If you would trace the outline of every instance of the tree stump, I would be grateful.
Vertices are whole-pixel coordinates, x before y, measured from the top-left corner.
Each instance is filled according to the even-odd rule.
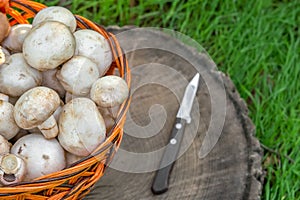
[[[131,27],[110,27],[108,30],[116,34],[125,52],[132,70],[132,102],[124,129],[124,136],[119,150],[111,164],[106,170],[104,176],[100,179],[91,192],[85,199],[120,199],[124,200],[141,199],[168,199],[173,200],[194,199],[213,200],[260,199],[262,187],[262,173],[261,162],[262,152],[258,140],[254,137],[255,129],[248,115],[248,110],[246,104],[240,97],[230,78],[217,70],[215,65],[207,55],[161,31],[145,29],[135,29]],[[169,189],[166,193],[159,195],[152,195],[151,186],[155,173],[154,167],[158,167],[160,159],[172,128],[186,85],[199,70],[201,78],[191,115],[193,120],[186,128],[182,147],[171,174],[169,181]],[[219,127],[217,120],[221,121],[225,122]],[[138,159],[133,158],[131,154],[138,155]]]

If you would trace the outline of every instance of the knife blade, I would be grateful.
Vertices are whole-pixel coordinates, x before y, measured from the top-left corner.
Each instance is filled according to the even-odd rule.
[[[185,126],[191,122],[191,118],[190,115],[193,103],[196,93],[198,89],[199,79],[200,76],[198,72],[192,79],[187,86],[185,90],[183,98],[179,109],[176,116],[175,122],[166,147],[162,158],[160,162],[159,168],[156,172],[152,185],[151,189],[154,194],[162,194],[168,190],[169,178],[171,172],[179,151],[183,137]]]

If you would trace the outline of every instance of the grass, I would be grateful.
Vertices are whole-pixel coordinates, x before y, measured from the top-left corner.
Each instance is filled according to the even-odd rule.
[[[146,27],[150,26],[170,28],[190,36],[204,47],[216,63],[220,70],[230,75],[242,97],[247,101],[251,117],[257,129],[257,136],[266,149],[263,164],[266,174],[263,192],[263,199],[269,200],[300,199],[300,116],[300,57],[300,1],[292,0],[276,0],[244,1],[226,0],[222,1],[212,0],[142,0],[138,1],[132,0],[123,1],[109,0],[75,0],[71,1],[45,1],[49,6],[58,4],[69,7],[73,12],[84,16],[104,25],[111,25],[115,24],[121,26],[129,24]]]

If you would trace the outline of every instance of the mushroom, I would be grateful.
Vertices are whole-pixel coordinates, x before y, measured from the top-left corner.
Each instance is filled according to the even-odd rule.
[[[10,142],[8,142],[8,140],[1,135],[0,136],[0,155],[9,153],[10,151],[11,146],[12,146]]]
[[[2,43],[2,45],[11,51],[16,53],[17,52],[22,52],[22,48],[23,44],[25,38],[29,32],[31,30],[32,26],[31,24],[18,24],[13,26],[12,26],[9,34],[6,38]]]
[[[95,31],[89,29],[85,29],[83,30],[79,30],[74,33],[74,35],[76,42],[76,46],[75,55],[79,55],[87,57],[93,61],[97,66],[99,71],[99,75],[102,76],[105,74],[112,62],[112,54],[110,46],[107,40],[99,33]]]
[[[62,108],[64,104],[62,100],[60,100],[60,105],[55,111],[53,114],[54,120],[55,118],[56,123],[58,123],[59,117],[61,113],[62,109]],[[37,127],[34,128],[30,129],[29,128],[28,132],[33,133],[43,134],[39,128]],[[50,133],[52,132],[48,133],[46,131],[46,135],[51,135],[46,137],[49,138],[49,137],[52,138],[56,137],[58,133],[58,129],[57,128],[57,132],[56,134],[56,130],[55,128],[55,133]]]
[[[7,18],[6,15],[1,12],[0,13],[0,22],[1,26],[0,31],[0,43],[2,42],[4,38],[8,35],[10,30],[10,26]]]
[[[17,53],[12,55],[11,55],[7,61],[1,66],[0,71],[0,92],[4,93],[12,97],[16,97],[20,96],[25,92],[28,90],[41,84],[42,80],[42,76],[40,72],[37,70],[30,67],[26,62],[23,57],[22,53]]]
[[[89,155],[92,151],[98,147],[99,144],[105,140],[106,127],[102,117],[95,104],[93,101],[87,98],[75,98],[69,102],[65,105],[59,119],[59,129],[58,140],[65,150],[73,154],[80,156],[85,156]]]
[[[65,62],[73,56],[75,49],[75,40],[72,33],[68,27],[63,24],[59,22],[53,21],[46,21],[34,26],[25,39],[23,45],[23,54],[25,59],[32,67],[41,71],[45,71],[51,69],[53,69]]]
[[[8,102],[9,100],[9,96],[5,94],[1,93],[0,94],[0,100],[5,101],[3,102]]]
[[[66,92],[65,90],[59,81],[56,76],[58,69],[53,69],[49,70],[42,72],[42,78],[43,76],[42,82],[42,86],[44,86],[50,88],[54,90],[58,93],[61,98],[64,98]]]
[[[59,120],[59,118],[63,108],[64,104],[64,103],[61,99],[60,101],[60,105],[55,111],[53,114],[54,117],[57,123]]]
[[[75,56],[66,62],[58,72],[56,75],[58,79],[66,91],[67,91],[72,94],[81,96],[85,96],[89,94],[92,84],[96,81],[99,76],[99,72],[96,64],[86,57],[82,56]]]
[[[46,139],[48,139],[55,138],[58,134],[58,130],[57,121],[56,121],[54,116],[52,114],[50,117],[41,124],[38,127],[38,128],[42,133]]]
[[[102,116],[104,120],[106,128],[106,132],[108,133],[114,125],[115,124],[117,115],[120,107],[118,106],[117,106],[110,108],[111,107],[106,108],[102,107],[98,107],[98,109]]]
[[[0,47],[0,67],[4,62],[5,64],[5,61],[9,58],[10,54],[8,50],[1,46]]]
[[[25,174],[27,170],[26,165],[23,159],[16,155],[7,153],[9,154],[6,154],[0,155],[0,182],[4,185],[14,184],[23,181]]]
[[[43,9],[37,13],[37,14],[34,18],[33,22],[32,23],[33,27],[42,22],[47,21],[56,21],[60,22],[64,24],[73,32],[75,31],[77,25],[76,20],[73,14],[67,9],[63,7],[56,6],[52,6]]]
[[[66,152],[66,159],[67,167],[69,167],[74,163],[84,158],[84,156],[81,156],[75,155],[69,152]]]
[[[15,121],[13,113],[14,111],[14,106],[8,102],[6,101],[0,100],[0,134],[8,140],[12,138],[18,133],[20,129],[17,125]]]
[[[38,177],[45,175],[62,170],[66,165],[65,157],[65,153],[63,149],[56,139],[45,139],[42,135],[38,134],[29,134],[22,137],[13,145],[11,149],[11,153],[19,156],[24,159],[28,169],[26,172],[25,179],[23,180],[29,181]]]
[[[15,105],[14,113],[14,117],[16,122],[18,126],[26,130],[38,127],[44,136],[48,139],[56,137],[58,133],[58,129],[56,121],[53,114],[60,105],[60,99],[58,94],[53,90],[49,88],[40,86],[42,87],[36,87],[25,92],[18,100]]]
[[[91,98],[98,106],[103,107],[112,107],[117,106],[123,103],[126,98],[128,97],[129,91],[127,84],[123,79],[117,76],[111,75],[109,76],[105,76],[100,78],[93,84],[90,92],[90,96]]]
[[[91,96],[88,94],[83,96],[77,95],[72,94],[68,92],[66,92],[65,95],[65,103],[67,103],[73,99],[83,97],[88,98]]]

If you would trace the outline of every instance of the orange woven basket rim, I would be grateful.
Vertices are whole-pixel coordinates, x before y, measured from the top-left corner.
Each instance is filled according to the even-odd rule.
[[[91,188],[95,183],[103,174],[105,168],[109,163],[119,147],[123,133],[123,127],[125,122],[126,112],[128,111],[131,99],[131,95],[129,91],[129,96],[121,106],[119,110],[118,116],[114,125],[111,129],[105,141],[88,156],[72,164],[71,166],[60,171],[43,176],[28,182],[22,182],[18,184],[14,184],[7,186],[0,186],[0,198],[11,199],[19,198],[20,199],[48,199],[51,195],[51,199],[70,198],[79,198],[89,192]],[[131,79],[131,75],[127,60],[119,43],[115,35],[107,31],[101,26],[79,15],[74,15],[77,21],[77,27],[81,29],[91,29],[96,31],[103,35],[109,42],[113,55],[113,62],[107,74],[109,75],[114,73],[115,68],[119,69],[120,76],[127,82],[130,92]],[[48,6],[43,5],[43,4],[27,0],[0,0],[0,12],[6,13],[9,17],[9,21],[11,25],[18,24],[29,24],[28,19],[33,18],[38,11]],[[82,184],[87,182],[85,178],[83,178],[93,174],[92,180],[86,185]],[[80,182],[76,186],[72,187],[71,183],[76,182]],[[62,191],[53,194],[55,188]],[[89,172],[88,169],[94,169],[96,172]],[[39,193],[43,190],[43,194],[34,194]],[[69,183],[65,183],[68,179]]]

